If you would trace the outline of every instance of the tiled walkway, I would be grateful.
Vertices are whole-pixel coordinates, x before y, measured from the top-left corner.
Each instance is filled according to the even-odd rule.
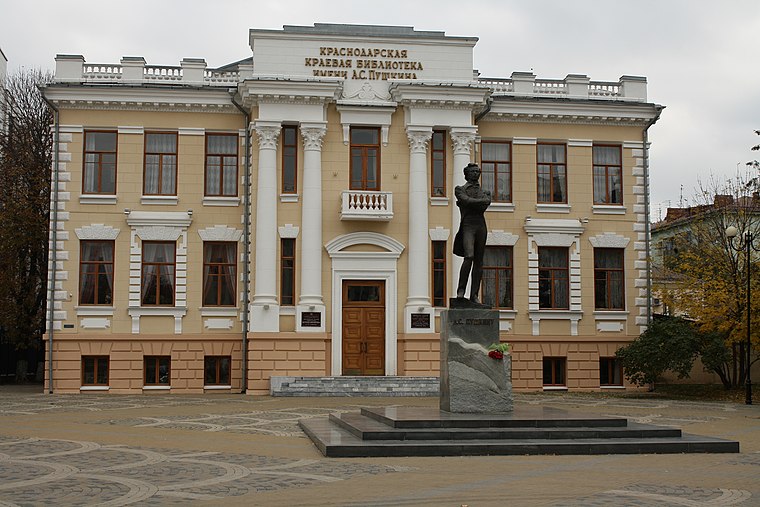
[[[421,505],[678,506],[760,506],[760,407],[734,404],[686,402],[579,395],[516,395],[517,404],[536,404],[605,415],[625,416],[634,421],[680,427],[689,432],[741,441],[741,454],[667,455],[337,459],[323,458],[297,427],[298,419],[339,411],[357,411],[361,406],[398,404],[436,406],[436,398],[276,398],[235,395],[211,396],[172,396],[44,395],[37,390],[0,387],[0,506],[23,505]]]

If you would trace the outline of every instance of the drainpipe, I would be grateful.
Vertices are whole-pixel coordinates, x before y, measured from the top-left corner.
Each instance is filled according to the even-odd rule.
[[[248,327],[249,313],[249,287],[250,265],[250,169],[250,151],[251,151],[249,131],[250,117],[249,113],[239,104],[235,100],[235,91],[231,91],[231,103],[240,110],[244,116],[245,138],[245,164],[243,202],[244,204],[244,247],[243,258],[244,268],[243,287],[244,291],[243,298],[242,325],[243,329],[242,334],[242,377],[241,394],[245,394],[247,390]]]
[[[53,156],[53,181],[51,190],[52,198],[52,213],[50,243],[53,247],[49,247],[51,266],[48,276],[49,283],[48,290],[48,300],[49,304],[48,317],[48,393],[53,395],[53,351],[54,329],[54,315],[57,256],[58,202],[59,170],[59,138],[60,132],[59,109],[44,96],[42,89],[40,89],[42,98],[54,112],[54,133]]]
[[[655,109],[656,113],[654,117],[646,126],[643,131],[643,156],[645,195],[645,246],[647,266],[646,272],[647,292],[647,326],[651,325],[652,317],[652,278],[650,246],[650,232],[651,228],[650,221],[650,201],[648,139],[648,131],[651,126],[658,121],[664,106],[655,105]]]

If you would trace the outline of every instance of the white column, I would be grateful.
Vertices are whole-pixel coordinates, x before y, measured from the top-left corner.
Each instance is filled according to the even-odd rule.
[[[259,148],[256,202],[254,261],[255,272],[254,279],[254,293],[251,305],[251,328],[252,332],[269,331],[279,331],[279,305],[277,297],[277,246],[278,242],[277,219],[277,175],[276,170],[278,141],[281,129],[280,122],[256,121],[253,127],[257,135]]]
[[[453,166],[451,185],[447,190],[451,196],[452,218],[452,236],[458,231],[460,220],[460,213],[454,194],[454,187],[466,184],[465,180],[463,170],[471,161],[472,144],[475,140],[477,131],[477,127],[453,127],[450,132],[453,148]],[[463,261],[461,257],[452,255],[452,260],[448,275],[449,283],[449,289],[448,294],[454,296],[456,295],[460,269]],[[448,248],[450,252],[453,248],[453,238],[451,243]],[[468,294],[470,283],[468,280]]]
[[[408,261],[408,295],[405,310],[405,333],[424,332],[432,332],[434,328],[434,316],[429,297],[430,263],[430,249],[428,235],[428,205],[429,195],[427,153],[428,144],[432,136],[432,127],[411,127],[406,128],[410,149],[409,192]],[[412,314],[416,314],[414,324],[412,328]],[[420,317],[419,314],[427,314],[429,317]]]
[[[300,262],[301,288],[297,310],[296,330],[306,332],[325,332],[325,310],[322,291],[322,255],[323,251],[322,238],[322,170],[321,157],[322,141],[326,131],[326,122],[304,123],[299,126],[304,146],[302,216],[302,233]],[[315,313],[319,313],[319,326],[315,325]],[[308,319],[302,319],[303,312],[309,312]]]

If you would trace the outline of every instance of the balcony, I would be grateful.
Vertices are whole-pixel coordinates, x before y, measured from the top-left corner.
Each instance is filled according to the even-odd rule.
[[[354,190],[342,191],[341,220],[387,221],[390,221],[393,217],[392,192]]]

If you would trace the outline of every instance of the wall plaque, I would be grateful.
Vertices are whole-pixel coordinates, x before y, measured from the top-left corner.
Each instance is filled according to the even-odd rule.
[[[301,327],[321,327],[321,312],[301,312]]]
[[[426,328],[424,329],[430,328],[430,314],[426,313],[411,313],[411,328]]]

